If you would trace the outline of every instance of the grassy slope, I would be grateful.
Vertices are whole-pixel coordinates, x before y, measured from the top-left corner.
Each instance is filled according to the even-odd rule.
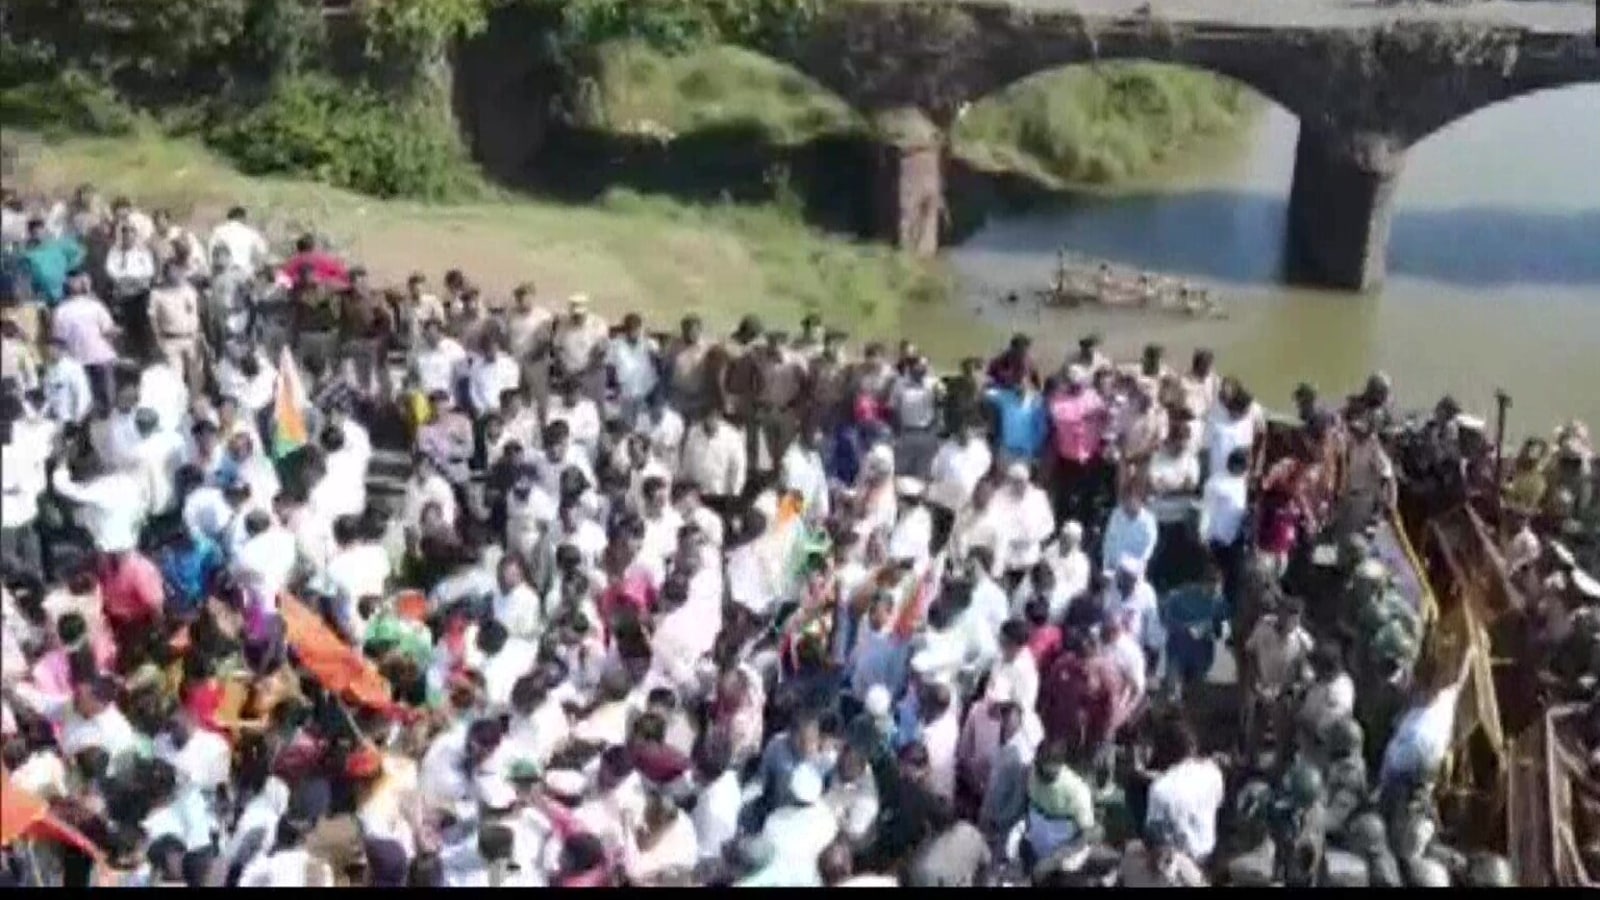
[[[941,296],[947,285],[938,269],[905,259],[885,248],[857,244],[813,233],[776,210],[724,206],[692,207],[614,192],[596,207],[580,208],[514,197],[467,205],[432,205],[374,200],[305,181],[243,177],[195,144],[145,134],[124,139],[75,139],[51,143],[47,153],[8,128],[5,141],[25,144],[19,187],[63,197],[77,182],[92,182],[107,196],[124,193],[149,206],[167,206],[202,223],[217,221],[228,204],[242,202],[280,238],[313,227],[366,266],[381,280],[397,280],[416,269],[438,278],[446,268],[461,267],[488,290],[505,292],[522,280],[533,280],[548,299],[583,290],[607,313],[635,310],[666,323],[693,309],[714,322],[727,322],[755,307],[774,320],[794,320],[806,309],[865,328],[889,327],[905,300]]]
[[[855,243],[806,229],[781,201],[768,207],[696,206],[615,191],[596,206],[576,207],[516,197],[473,204],[439,205],[378,201],[304,181],[244,177],[195,144],[142,133],[133,138],[51,140],[46,154],[37,140],[8,126],[6,143],[29,145],[18,186],[60,196],[83,181],[208,222],[234,201],[246,204],[280,238],[310,228],[326,235],[386,281],[419,269],[436,277],[447,268],[462,267],[488,290],[503,292],[522,280],[534,280],[546,298],[587,291],[606,312],[637,310],[662,322],[694,309],[714,322],[727,322],[754,307],[773,321],[789,321],[812,309],[861,333],[891,334],[903,315],[939,315],[922,301],[944,297],[951,284],[941,267],[906,260],[886,248]],[[956,152],[980,167],[1021,171],[1053,184],[1105,181],[1136,173],[1199,137],[1231,127],[1249,110],[1244,98],[1203,75],[1165,67],[1110,66],[1066,70],[1033,78],[969,109],[957,129]],[[714,125],[757,123],[778,143],[794,144],[822,134],[861,129],[860,116],[802,76],[751,53],[716,47],[672,59],[634,46],[610,48],[596,98],[604,124],[617,129],[679,134]],[[8,125],[18,124],[8,105]]]

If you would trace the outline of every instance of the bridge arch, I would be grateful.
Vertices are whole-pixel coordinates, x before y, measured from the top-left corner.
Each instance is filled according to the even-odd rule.
[[[1185,146],[1185,139],[1202,138],[1243,126],[1259,111],[1271,106],[1298,120],[1282,103],[1244,81],[1198,66],[1130,58],[1066,64],[1009,81],[958,109],[949,130],[952,151],[978,168],[1042,175],[1045,182],[1094,183],[1131,175],[1165,161],[1168,151]],[[1020,147],[1026,159],[1008,158],[993,145]],[[1101,114],[1106,103],[1114,103],[1126,113],[1107,118]],[[997,106],[1006,100],[1007,114],[1000,115]],[[1044,171],[1034,172],[1035,163],[1042,163]],[[1093,127],[1099,135],[1086,134]]]

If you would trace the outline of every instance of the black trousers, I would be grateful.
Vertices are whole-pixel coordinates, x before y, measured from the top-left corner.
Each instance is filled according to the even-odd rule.
[[[90,386],[95,415],[100,416],[108,415],[113,406],[115,393],[115,361],[105,363],[88,365],[84,367]]]

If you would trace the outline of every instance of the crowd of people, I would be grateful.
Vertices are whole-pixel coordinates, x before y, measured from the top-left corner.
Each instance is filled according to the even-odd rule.
[[[611,324],[578,295],[551,309],[532,284],[492,297],[460,270],[390,288],[308,236],[280,255],[240,207],[203,235],[171,216],[82,188],[67,202],[4,197],[3,453],[3,763],[8,790],[38,800],[69,841],[9,828],[0,877],[21,884],[164,886],[558,886],[1382,885],[1509,884],[1510,864],[1441,822],[1434,799],[1468,668],[1426,671],[1424,599],[1380,546],[1404,482],[1428,482],[1460,499],[1498,489],[1482,427],[1448,398],[1402,442],[1384,376],[1333,402],[1305,384],[1281,421],[1202,349],[1177,369],[1155,345],[1131,366],[1114,363],[1091,336],[1066,360],[1045,360],[1026,337],[941,375],[913,345],[865,344],[811,315],[792,334],[749,315],[720,340],[693,314],[663,335],[632,313]],[[1562,542],[1594,528],[1600,506],[1588,434],[1574,422],[1507,465],[1508,560],[1574,662],[1567,683],[1592,696],[1600,646],[1595,585]],[[384,484],[374,463],[387,453],[408,461],[399,484]]]

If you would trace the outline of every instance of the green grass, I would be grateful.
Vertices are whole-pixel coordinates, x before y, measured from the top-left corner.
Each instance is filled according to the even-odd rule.
[[[953,138],[954,153],[982,170],[1020,172],[1053,186],[1112,183],[1145,174],[1201,140],[1240,128],[1255,107],[1254,96],[1240,85],[1201,72],[1160,64],[1110,63],[1045,72],[972,105],[959,120]],[[839,99],[794,70],[750,52],[730,47],[713,47],[674,58],[641,46],[618,44],[602,51],[593,124],[610,129],[671,137],[719,126],[754,125],[777,144],[794,145],[827,134],[865,130],[864,120]]]
[[[596,85],[598,109],[591,111],[592,125],[618,131],[676,136],[710,128],[740,125],[757,127],[774,145],[798,144],[823,134],[862,130],[862,118],[839,99],[803,75],[755,53],[729,46],[714,46],[681,56],[669,56],[641,45],[618,43],[602,48]]]
[[[1254,95],[1241,86],[1197,71],[1159,64],[1110,63],[1047,73],[1027,79],[970,108],[958,123],[955,135],[956,152],[979,168],[1028,174],[1048,184],[1107,184],[1143,176],[1204,139],[1232,132],[1244,125],[1256,106]]]
[[[589,294],[603,313],[640,312],[652,321],[669,324],[692,310],[721,325],[754,310],[774,322],[794,322],[807,310],[849,325],[859,333],[892,333],[901,314],[947,295],[951,285],[942,265],[915,262],[887,248],[826,236],[805,227],[783,208],[686,204],[614,191],[594,205],[579,207],[506,195],[468,205],[376,200],[307,181],[243,176],[196,143],[161,136],[146,128],[119,138],[73,138],[48,142],[8,127],[3,139],[19,156],[11,187],[61,197],[82,181],[92,183],[106,196],[125,194],[147,207],[165,207],[196,222],[213,223],[234,203],[244,204],[273,237],[283,241],[309,228],[328,237],[335,247],[366,264],[380,283],[400,280],[416,269],[438,279],[448,268],[461,267],[486,290],[503,294],[520,281],[532,280],[550,303],[579,290]]]

